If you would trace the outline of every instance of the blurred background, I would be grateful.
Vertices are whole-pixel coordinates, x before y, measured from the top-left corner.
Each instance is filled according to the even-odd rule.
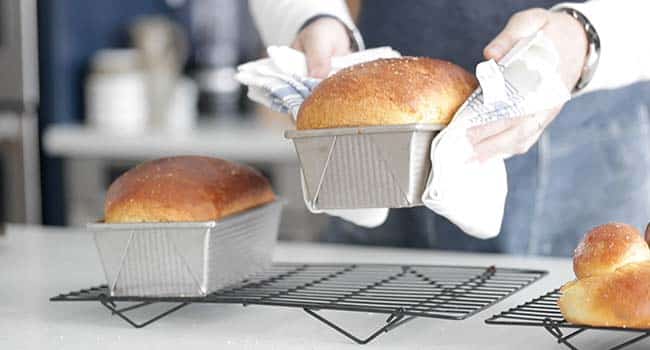
[[[291,143],[283,137],[284,130],[293,126],[287,116],[275,114],[248,101],[245,90],[234,79],[236,65],[264,55],[264,49],[249,14],[246,0],[122,0],[100,1],[76,0],[0,0],[0,223],[11,222],[52,225],[81,225],[101,219],[105,190],[114,178],[133,165],[148,159],[185,154],[209,155],[249,164],[263,171],[271,180],[276,192],[288,202],[280,231],[283,239],[314,240],[325,221],[324,216],[308,214],[302,202],[297,160]]]

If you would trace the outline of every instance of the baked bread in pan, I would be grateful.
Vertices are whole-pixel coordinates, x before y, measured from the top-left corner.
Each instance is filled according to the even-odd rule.
[[[179,156],[146,162],[124,173],[110,185],[106,196],[104,219],[106,223],[178,222],[207,221],[216,220],[273,201],[275,196],[267,179],[256,170],[250,167],[221,159],[197,156]]]
[[[298,130],[348,127],[392,125],[419,123],[448,124],[456,111],[476,88],[478,84],[474,76],[459,66],[447,61],[421,57],[404,57],[400,58],[381,59],[352,66],[342,70],[321,82],[304,102],[299,110],[296,126]]]

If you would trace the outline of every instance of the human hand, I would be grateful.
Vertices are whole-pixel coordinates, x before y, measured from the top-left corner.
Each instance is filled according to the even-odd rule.
[[[568,89],[572,90],[580,76],[587,51],[587,39],[582,25],[568,14],[561,12],[553,12],[543,9],[530,9],[514,14],[510,19],[503,30],[484,48],[484,55],[486,59],[493,59],[497,61],[503,57],[519,40],[532,35],[541,30],[554,44],[559,54],[559,74]],[[470,128],[467,133],[470,142],[473,146],[476,160],[483,161],[496,157],[505,158],[527,152],[537,141],[545,129],[554,119],[561,110],[562,106],[558,107],[529,116],[490,123]]]
[[[291,47],[305,53],[308,69],[308,73],[310,77],[321,78],[327,77],[331,67],[331,58],[334,56],[349,54],[351,44],[347,29],[344,24],[335,18],[324,17],[318,19],[311,23],[301,30],[292,44]]]

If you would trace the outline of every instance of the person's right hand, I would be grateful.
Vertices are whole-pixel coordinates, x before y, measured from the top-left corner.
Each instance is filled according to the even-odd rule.
[[[350,39],[347,29],[342,22],[333,18],[325,17],[316,20],[301,30],[290,47],[304,52],[307,60],[308,71],[309,77],[322,78],[327,77],[331,67],[331,57],[348,54],[351,52],[350,46]]]

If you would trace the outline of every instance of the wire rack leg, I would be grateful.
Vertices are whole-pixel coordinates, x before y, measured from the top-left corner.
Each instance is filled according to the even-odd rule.
[[[172,313],[180,309],[189,304],[190,303],[181,303],[165,311],[142,323],[137,323],[127,316],[125,312],[148,305],[153,303],[148,302],[137,304],[133,306],[120,309],[118,309],[114,303],[104,300],[100,300],[101,304],[111,311],[112,314],[116,315],[128,323],[132,326],[136,328],[142,328]]]
[[[130,306],[118,309],[115,310],[122,313],[139,308],[152,304],[154,302],[146,301],[148,302],[143,302]],[[110,305],[116,308],[117,306],[114,304],[116,303],[110,303]]]
[[[564,336],[560,328],[551,324],[548,324],[543,327],[557,339],[558,343],[563,344],[567,347],[572,350],[580,350],[577,348],[568,341],[568,339],[584,331],[584,328]]]
[[[646,338],[650,337],[650,332],[649,332],[633,338],[621,344],[611,348],[610,350],[619,350],[638,342]],[[649,226],[650,228],[650,223]]]
[[[389,318],[386,320],[386,324],[365,338],[360,338],[352,334],[316,312],[314,309],[304,308],[303,310],[313,317],[327,325],[336,331],[357,343],[362,345],[367,344],[376,338],[380,335],[398,327],[416,318],[415,316],[405,317],[402,313],[398,312],[391,314]]]

